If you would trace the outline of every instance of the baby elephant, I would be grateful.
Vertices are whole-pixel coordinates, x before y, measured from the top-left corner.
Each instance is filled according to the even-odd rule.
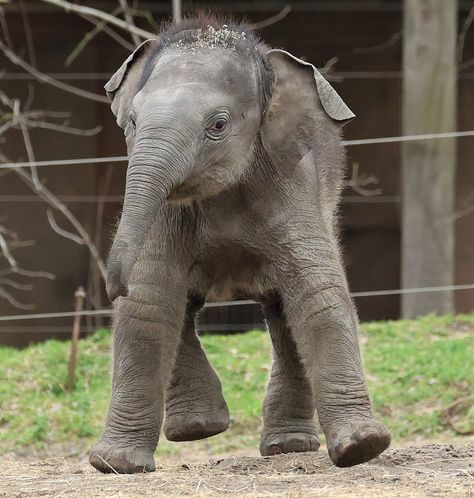
[[[337,209],[344,173],[344,153],[341,141],[341,127],[355,116],[315,67],[282,50],[267,48],[246,26],[222,23],[212,18],[189,19],[139,46],[105,85],[118,125],[124,129],[129,158],[123,213],[108,260],[107,293],[115,303],[113,389],[105,429],[90,453],[90,463],[102,472],[132,473],[155,470],[154,456],[165,412],[164,434],[172,441],[186,441],[209,437],[228,429],[229,418],[219,379],[209,363],[195,333],[195,317],[205,301],[250,298],[262,304],[273,346],[273,365],[264,404],[260,450],[263,455],[318,450],[319,443],[313,415],[317,412],[332,462],[341,467],[359,464],[378,456],[390,443],[389,431],[374,419],[360,356],[357,333],[358,323],[342,266],[337,232]]]

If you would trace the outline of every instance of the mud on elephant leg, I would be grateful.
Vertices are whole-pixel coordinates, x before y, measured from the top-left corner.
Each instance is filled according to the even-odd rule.
[[[112,398],[109,407],[105,428],[99,440],[91,449],[89,460],[94,467],[103,472],[133,473],[155,471],[155,465],[153,456],[158,442],[163,417],[164,397],[165,389],[170,377],[179,339],[179,335],[184,314],[186,294],[185,289],[170,296],[169,285],[166,291],[169,295],[157,304],[155,296],[165,293],[152,284],[139,289],[134,287],[127,298],[121,298],[116,313],[113,342],[114,363],[113,368]]]
[[[357,332],[357,318],[343,277],[335,284],[336,277],[331,274],[331,282],[323,281],[323,274],[310,275],[307,269],[293,281],[294,287],[289,286],[284,298],[284,309],[293,330],[298,349],[311,382],[320,423],[326,436],[328,452],[335,465],[345,467],[363,463],[375,457],[390,445],[390,435],[388,430],[374,418],[364,375],[359,348]],[[324,267],[332,269],[336,267],[334,261]]]
[[[273,361],[272,370],[263,407],[263,427],[260,442],[260,451],[262,455],[270,455],[293,452],[317,451],[320,445],[314,421],[314,414],[315,410],[311,388],[301,361],[298,355],[292,335],[283,315],[281,301],[264,307],[264,314],[267,321],[273,347]]]
[[[184,324],[175,364],[166,395],[166,416],[164,430],[165,435],[169,441],[190,441],[209,437],[225,431],[229,425],[229,414],[227,406],[222,394],[222,387],[220,381],[205,355],[195,331],[195,316],[205,302],[200,298],[189,297]]]

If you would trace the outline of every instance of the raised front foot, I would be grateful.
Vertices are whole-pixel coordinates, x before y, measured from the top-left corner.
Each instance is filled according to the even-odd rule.
[[[314,433],[310,432],[282,432],[262,433],[260,441],[260,452],[262,456],[269,456],[284,453],[318,451],[320,444],[318,436]]]
[[[224,406],[220,409],[207,412],[194,412],[190,411],[185,413],[167,413],[164,428],[164,434],[168,440],[177,442],[198,440],[210,437],[226,431],[229,426],[230,421],[227,407],[224,401]]]
[[[327,435],[327,443],[329,455],[334,464],[339,467],[348,467],[360,464],[368,461],[374,458],[387,449],[390,444],[391,438],[388,429],[380,423],[374,420],[363,420],[358,422],[352,422],[346,425],[342,426],[339,430],[331,431]]]
[[[89,462],[98,470],[104,473],[132,474],[136,473],[153,472],[156,468],[152,452],[148,449],[144,449],[139,447],[121,447],[105,441],[99,441],[94,445],[89,454]]]

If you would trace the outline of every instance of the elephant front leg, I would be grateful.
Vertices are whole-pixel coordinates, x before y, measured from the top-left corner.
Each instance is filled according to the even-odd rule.
[[[357,317],[347,289],[343,272],[336,254],[326,261],[322,261],[325,251],[321,250],[318,255],[320,263],[310,266],[307,262],[295,267],[284,288],[284,309],[294,333],[296,343],[311,382],[320,423],[325,434],[330,457],[337,466],[344,467],[359,464],[374,458],[390,445],[390,435],[388,430],[374,418],[364,375],[359,348],[357,330]]]
[[[158,442],[163,417],[164,395],[174,361],[185,308],[185,289],[170,296],[170,289],[176,289],[176,284],[167,286],[167,290],[150,285],[130,287],[129,297],[120,299],[116,313],[113,341],[113,372],[112,395],[104,431],[100,439],[93,447],[90,453],[90,463],[100,471],[124,473],[148,472],[156,470],[153,455]],[[157,303],[156,296],[167,296]]]
[[[166,416],[164,428],[164,432],[168,440],[175,441],[190,441],[209,437],[225,431],[229,425],[229,414],[227,405],[222,394],[222,388],[219,378],[210,364],[202,348],[195,331],[195,315],[204,304],[202,299],[191,297],[188,302],[184,324],[175,364],[166,395]]]

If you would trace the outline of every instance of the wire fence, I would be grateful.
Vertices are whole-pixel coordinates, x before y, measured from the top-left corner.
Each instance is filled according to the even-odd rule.
[[[389,79],[403,79],[403,72],[399,71],[332,71],[323,75],[328,79],[337,82],[341,80],[348,79],[384,80]],[[111,77],[113,73],[105,73],[73,72],[69,73],[59,72],[54,73],[45,73],[46,77],[52,78],[56,80],[69,81],[107,81]],[[0,75],[0,79],[8,81],[27,81],[38,82],[37,76],[29,73],[5,72]],[[458,79],[474,80],[474,72],[459,72]]]
[[[404,135],[364,139],[343,140],[341,145],[348,146],[392,143],[397,143],[437,139],[460,138],[474,136],[474,130],[465,130],[467,131],[446,132],[411,135]],[[29,167],[64,166],[80,166],[107,163],[107,164],[124,162],[128,162],[128,156],[111,156],[109,157],[104,157],[82,158],[70,159],[48,160],[32,162],[31,161],[2,163],[0,165],[0,169],[15,169]]]
[[[351,297],[356,298],[385,296],[423,293],[470,290],[474,289],[474,283],[470,284],[462,284],[446,286],[439,286],[399,289],[395,289],[368,291],[354,292],[350,293]],[[96,310],[86,310],[79,312],[73,311],[46,313],[32,313],[16,315],[0,316],[0,322],[9,321],[32,320],[58,318],[67,318],[77,316],[91,316],[95,317],[100,316],[111,317],[114,312],[114,308],[107,308]],[[220,307],[227,307],[249,305],[257,305],[258,303],[252,300],[240,300],[236,301],[209,302],[204,305],[204,309]],[[220,327],[229,324],[219,324]]]
[[[63,167],[102,164],[115,164],[128,161],[128,156],[111,156],[107,157],[81,158],[38,161],[13,162],[0,164],[0,169],[15,169],[31,167],[38,167],[59,166]],[[375,138],[347,140],[342,141],[343,146],[356,146],[374,144],[399,143],[426,140],[469,137],[474,136],[474,129],[465,131],[447,132],[413,135],[405,135]],[[460,285],[425,287],[406,289],[394,289],[354,292],[350,294],[354,298],[359,298],[435,292],[469,290],[474,289],[474,284],[458,284]],[[89,317],[96,317],[100,316],[109,317],[113,315],[113,308],[107,308],[96,310],[86,310],[79,313],[72,311],[49,313],[34,313],[4,316],[0,317],[0,322],[7,322],[23,320],[35,320],[72,317],[78,315]],[[71,202],[121,202],[124,196],[62,196],[66,200]],[[347,201],[351,202],[399,202],[399,196],[360,197],[348,196]],[[205,308],[226,307],[249,305],[256,305],[256,301],[248,300],[233,301],[206,303]],[[0,202],[34,202],[36,198],[41,202],[36,196],[0,195]],[[236,324],[219,324],[206,327],[225,327]]]
[[[56,195],[57,199],[65,203],[122,203],[125,195]],[[364,195],[354,196],[344,196],[340,199],[342,203],[347,203],[362,204],[366,203],[375,204],[382,204],[384,203],[395,204],[400,202],[400,196],[377,195],[368,196]],[[10,203],[14,202],[19,203],[44,203],[45,200],[35,195],[22,195],[18,194],[10,195],[5,194],[5,195],[0,194],[0,203]]]

